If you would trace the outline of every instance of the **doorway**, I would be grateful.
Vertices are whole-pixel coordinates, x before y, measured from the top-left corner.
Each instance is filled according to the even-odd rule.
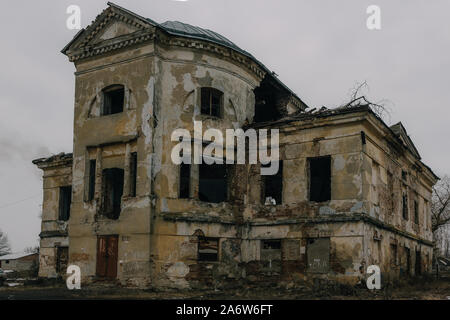
[[[118,249],[118,235],[109,235],[107,236],[98,236],[97,247],[97,265],[96,272],[97,276],[109,279],[115,279],[117,276]]]

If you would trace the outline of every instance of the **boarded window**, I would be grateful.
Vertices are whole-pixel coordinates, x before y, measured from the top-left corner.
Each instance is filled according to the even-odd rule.
[[[414,220],[416,224],[419,224],[419,206],[417,201],[414,201]]]
[[[226,165],[222,165],[214,164],[210,165],[204,164],[199,165],[199,199],[202,201],[212,203],[219,203],[227,201],[227,195],[228,191],[227,186],[227,169]]]
[[[102,172],[102,194],[103,198],[102,205],[102,213],[107,217],[114,220],[119,218],[121,209],[121,199],[123,194],[124,176],[124,169],[112,168],[110,169],[104,169]]]
[[[94,199],[95,191],[95,185],[96,165],[96,160],[90,160],[89,163],[89,182],[88,180],[89,185],[88,194],[88,199],[86,200],[90,201]]]
[[[102,115],[108,115],[115,114],[123,112],[124,100],[124,92],[125,94],[124,86],[120,85],[115,85],[107,88],[103,90],[103,98]]]
[[[315,158],[309,159],[310,177],[310,201],[319,202],[323,202],[331,200],[331,157],[328,156],[326,157]]]
[[[279,160],[279,169],[277,174],[268,176],[263,176],[264,186],[263,185],[264,194],[263,201],[267,204],[271,203],[277,205],[282,204],[283,184],[283,162]]]
[[[130,163],[130,196],[132,197],[136,197],[137,181],[137,154],[138,153],[134,152],[132,154],[131,152]]]
[[[221,117],[222,102],[223,98],[223,93],[220,91],[213,88],[201,88],[201,113],[207,115],[217,117]]]
[[[308,239],[307,244],[307,271],[313,273],[326,273],[329,271],[330,257],[330,238],[315,238],[313,239]]]
[[[407,195],[403,195],[402,200],[402,213],[403,219],[408,220],[408,200]]]
[[[60,187],[59,200],[59,220],[62,221],[68,221],[70,217],[70,209],[71,203],[72,187],[70,186]]]
[[[191,166],[188,164],[181,164],[180,167],[179,191],[179,198],[183,199],[187,199],[190,198],[190,174]]]
[[[209,261],[211,262],[218,261],[218,249],[219,239],[217,238],[213,238],[199,237],[198,240],[198,260],[201,261]]]

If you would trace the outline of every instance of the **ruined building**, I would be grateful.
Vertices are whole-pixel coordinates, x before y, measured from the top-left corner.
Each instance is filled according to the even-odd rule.
[[[73,154],[61,154],[33,161],[44,173],[44,191],[40,259],[40,277],[54,277],[65,274],[67,264],[79,265],[83,283],[107,280],[130,286],[191,288],[207,286],[220,281],[265,279],[299,281],[316,277],[355,283],[363,277],[369,265],[379,265],[384,279],[430,272],[432,253],[430,210],[431,190],[438,178],[425,165],[402,124],[389,127],[366,106],[308,111],[306,104],[254,57],[217,33],[179,22],[157,23],[108,2],[108,6],[89,26],[78,33],[62,51],[76,67]],[[203,121],[203,130],[210,128],[275,128],[280,130],[280,169],[275,176],[260,176],[260,165],[175,165],[171,159],[171,149],[178,143],[171,140],[171,133],[178,127],[192,131],[194,120]]]

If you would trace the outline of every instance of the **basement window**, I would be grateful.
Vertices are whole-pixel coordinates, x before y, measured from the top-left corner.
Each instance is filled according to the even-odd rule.
[[[188,164],[181,164],[180,167],[179,189],[179,198],[182,199],[189,199],[190,197],[190,174],[191,166]]]
[[[108,87],[103,90],[103,98],[102,115],[110,115],[119,113],[123,112],[125,90],[123,85],[115,85]]]
[[[137,181],[137,154],[138,153],[134,152],[132,154],[131,152],[130,163],[130,196],[132,197],[136,197]]]
[[[96,160],[90,160],[89,163],[89,179],[88,184],[89,182],[88,189],[88,199],[86,200],[90,201],[94,199],[95,189],[95,185],[96,165]]]
[[[408,200],[407,195],[403,195],[402,200],[402,213],[403,219],[408,220]]]
[[[211,88],[201,88],[201,114],[208,115],[220,118],[221,117],[221,113],[223,101],[223,93],[217,89]]]
[[[102,214],[111,219],[115,220],[119,218],[121,209],[121,199],[123,194],[124,178],[124,169],[112,168],[110,169],[104,169],[102,172],[102,193],[103,197],[102,206]]]
[[[222,164],[214,164],[210,165],[206,164],[201,164],[199,167],[199,199],[202,201],[212,203],[219,203],[227,201],[227,192],[228,194],[227,185],[227,170],[226,165]]]
[[[59,200],[59,220],[62,221],[68,221],[70,216],[71,197],[72,193],[72,187],[70,186],[60,187]]]
[[[263,200],[266,205],[272,204],[274,205],[278,205],[282,204],[283,184],[283,162],[279,160],[279,168],[278,172],[274,175],[268,176],[263,176],[264,186],[263,185],[264,191],[264,195]]]
[[[218,251],[219,239],[217,238],[213,238],[199,237],[198,240],[198,261],[200,261],[213,262],[218,261]]]
[[[281,250],[281,240],[262,240],[262,250]]]
[[[314,158],[309,159],[309,165],[310,173],[309,171],[310,183],[310,201],[319,202],[323,202],[331,200],[331,156],[326,157]]]

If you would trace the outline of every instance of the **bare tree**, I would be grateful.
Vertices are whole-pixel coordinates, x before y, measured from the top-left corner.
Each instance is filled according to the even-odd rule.
[[[7,254],[11,252],[11,248],[6,234],[0,230],[0,256],[3,255]]]
[[[24,250],[25,253],[39,253],[39,246],[34,246],[36,247],[26,247]]]
[[[433,188],[433,193],[431,205],[432,223],[432,229],[433,233],[435,232],[443,226],[450,223],[450,176],[444,176]]]
[[[387,105],[389,101],[384,99],[375,103],[369,100],[362,92],[364,89],[369,91],[369,87],[366,81],[363,82],[356,84],[351,93],[350,98],[350,102],[349,102],[339,107],[342,108],[348,108],[361,106],[368,105],[376,115],[382,119],[386,117],[390,118],[390,111]]]

